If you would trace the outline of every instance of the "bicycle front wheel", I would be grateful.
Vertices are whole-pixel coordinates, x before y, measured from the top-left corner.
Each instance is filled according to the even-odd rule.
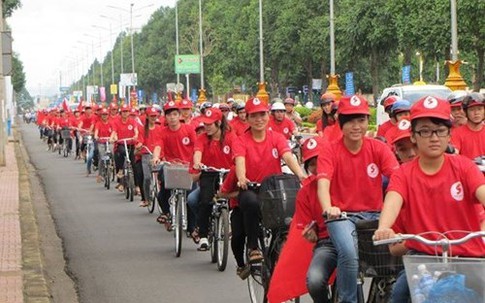
[[[183,211],[181,203],[183,202],[178,197],[176,202],[175,200],[175,204],[174,225],[174,229],[175,251],[175,255],[176,257],[180,257],[182,248],[182,242],[183,228],[182,223]]]
[[[217,219],[215,240],[217,251],[217,267],[220,272],[224,271],[226,267],[228,258],[229,242],[229,216],[227,208],[222,208],[220,215]]]
[[[216,263],[217,261],[218,242],[217,239],[218,222],[218,218],[213,215],[212,214],[210,221],[210,227],[211,229],[208,236],[209,238],[211,258],[211,263]]]
[[[252,303],[267,303],[267,290],[269,286],[270,273],[264,261],[262,263],[256,264],[251,264],[251,273],[247,280],[248,284],[249,295]]]
[[[133,173],[131,169],[128,169],[128,185],[130,189],[130,192],[129,201],[132,202],[134,201],[134,192],[135,188],[134,179]]]
[[[156,178],[152,178],[151,181],[151,188],[149,198],[148,196],[147,200],[149,204],[147,208],[149,213],[153,213],[155,209],[155,205],[157,202],[158,189],[157,184],[157,180]]]

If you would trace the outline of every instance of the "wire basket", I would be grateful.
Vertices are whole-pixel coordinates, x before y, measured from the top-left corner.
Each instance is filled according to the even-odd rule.
[[[366,277],[388,277],[397,275],[403,268],[402,258],[393,256],[390,253],[387,245],[374,246],[372,236],[373,238],[374,233],[378,226],[378,220],[361,220],[356,222],[356,230],[358,243],[359,263],[360,269]]]
[[[430,302],[450,303],[454,302],[465,303],[481,303],[485,302],[485,259],[473,258],[445,258],[436,256],[420,255],[407,255],[403,257],[406,275],[413,303],[424,302]],[[428,275],[426,278],[424,272]]]
[[[189,169],[188,165],[180,164],[165,164],[163,167],[163,173],[165,189],[181,189],[190,190],[192,187],[192,179],[189,173]]]
[[[71,138],[70,131],[69,129],[63,129],[60,131],[62,139],[69,139]]]
[[[264,227],[271,229],[284,228],[288,228],[289,224],[290,224],[295,211],[295,202],[297,193],[300,188],[284,188],[286,189],[271,190],[260,192],[259,195],[260,206],[262,217],[262,222]]]

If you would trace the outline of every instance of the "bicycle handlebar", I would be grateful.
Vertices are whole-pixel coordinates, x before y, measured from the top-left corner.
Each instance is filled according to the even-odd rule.
[[[414,240],[430,246],[439,246],[437,245],[443,246],[463,244],[473,238],[481,237],[485,237],[485,231],[478,231],[476,232],[471,232],[462,238],[450,240],[443,234],[444,238],[437,240],[432,240],[425,238],[421,235],[409,234],[398,234],[393,238],[375,241],[373,241],[374,246],[381,245],[397,243],[401,242],[405,240]]]
[[[147,146],[143,145],[140,147],[139,148],[140,152],[143,148],[144,149],[147,151],[148,151],[149,154],[153,156],[153,154]]]
[[[211,166],[201,165],[201,166],[200,170],[206,172],[217,172],[223,174],[225,174],[229,172],[230,171],[229,169],[221,168],[216,168]]]

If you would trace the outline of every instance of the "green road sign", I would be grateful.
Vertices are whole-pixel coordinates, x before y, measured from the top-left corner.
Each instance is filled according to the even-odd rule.
[[[176,74],[199,74],[200,72],[200,56],[198,55],[176,55],[175,58],[175,70]]]

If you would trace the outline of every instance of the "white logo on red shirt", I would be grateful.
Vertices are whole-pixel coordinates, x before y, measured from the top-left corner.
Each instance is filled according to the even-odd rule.
[[[278,157],[278,150],[275,148],[272,149],[272,154],[275,159],[279,158]]]
[[[212,115],[212,111],[210,110],[206,110],[205,115],[207,117],[211,117]]]
[[[353,106],[359,106],[361,105],[361,101],[357,96],[353,96],[350,100],[350,104]]]
[[[170,106],[174,106],[176,104],[172,101],[171,101],[167,104]]]
[[[423,106],[428,109],[433,109],[437,107],[438,106],[438,102],[436,98],[429,96],[424,101]]]
[[[256,105],[262,104],[261,103],[261,102],[258,98],[254,98],[253,100],[253,104]]]
[[[184,145],[188,145],[190,143],[190,139],[188,137],[184,137],[182,140],[182,142]]]
[[[308,150],[312,150],[316,148],[317,147],[317,143],[316,140],[312,139],[310,139],[307,144],[307,146],[306,146]]]
[[[288,128],[284,128],[283,131],[283,133],[287,134],[289,131],[289,129]]]
[[[450,191],[452,197],[457,201],[462,201],[464,197],[464,192],[462,184],[460,181],[458,181],[451,186]]]
[[[372,163],[368,165],[367,169],[367,173],[370,178],[375,178],[377,177],[379,173],[379,169],[378,166],[374,163]]]
[[[408,130],[410,128],[411,124],[408,120],[401,120],[398,125],[398,128],[401,130]]]
[[[225,147],[224,145],[223,151],[225,154],[229,154],[230,152],[230,147],[226,145]]]
[[[133,126],[132,125],[128,125],[127,129],[128,127],[128,130],[132,131],[130,130],[133,130]]]

